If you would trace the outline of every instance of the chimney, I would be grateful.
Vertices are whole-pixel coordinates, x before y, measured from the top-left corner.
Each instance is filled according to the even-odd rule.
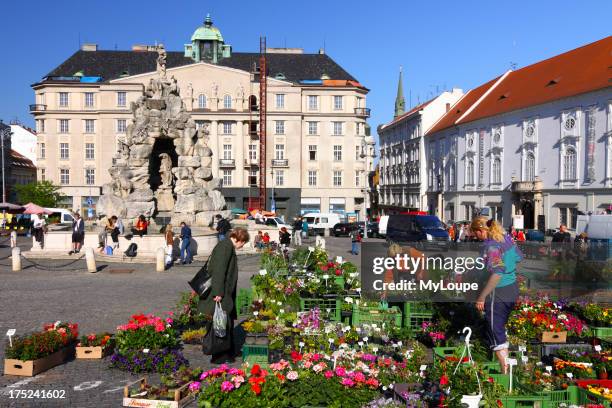
[[[82,43],[81,50],[84,51],[97,51],[98,49],[98,45],[94,43],[84,43],[83,45]]]
[[[320,48],[318,52],[320,55],[324,55],[325,53],[325,52],[324,48]]]

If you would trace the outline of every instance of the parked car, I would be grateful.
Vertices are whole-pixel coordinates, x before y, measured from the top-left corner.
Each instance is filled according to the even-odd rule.
[[[340,222],[342,223],[338,223],[332,228],[331,233],[332,235],[337,237],[342,236],[347,236],[353,231],[359,229],[358,223],[348,223]]]
[[[437,216],[433,215],[388,215],[386,234],[387,240],[395,242],[407,242],[430,241],[445,243],[450,241],[449,235],[444,226]]]
[[[334,213],[307,213],[302,217],[308,224],[308,231],[309,235],[323,234],[325,229],[330,229],[330,233],[335,225],[343,221],[341,218],[340,214]]]
[[[367,234],[369,238],[375,237],[379,237],[379,224],[376,222],[368,222],[367,225],[368,225]],[[359,225],[359,229],[362,236],[363,238],[364,234],[364,225],[365,223],[366,222],[362,221],[357,223]]]
[[[289,231],[293,230],[291,225],[285,224],[283,220],[277,217],[267,217],[264,222],[265,225],[275,227],[279,229],[283,228],[284,227]]]

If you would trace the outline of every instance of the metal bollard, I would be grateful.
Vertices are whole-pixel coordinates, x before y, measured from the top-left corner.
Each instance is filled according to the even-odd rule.
[[[21,271],[22,267],[21,260],[21,251],[19,247],[13,247],[12,250],[12,271],[15,272]]]
[[[86,248],[85,249],[85,255],[87,266],[88,272],[92,273],[96,273],[97,271],[96,263],[93,248],[89,247],[88,247]]]
[[[156,254],[156,271],[159,272],[164,272],[165,270],[165,248],[161,247],[157,249]]]
[[[330,230],[329,228],[325,228],[324,231],[324,237],[329,237],[330,235]]]

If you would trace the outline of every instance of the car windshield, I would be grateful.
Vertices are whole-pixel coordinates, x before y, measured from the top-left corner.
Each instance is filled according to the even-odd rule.
[[[417,216],[416,218],[416,222],[419,227],[423,229],[444,229],[442,224],[441,222],[437,217],[433,216]]]

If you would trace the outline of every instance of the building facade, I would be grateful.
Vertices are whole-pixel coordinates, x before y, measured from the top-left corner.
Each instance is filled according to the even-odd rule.
[[[379,178],[378,192],[379,198],[378,206],[381,214],[390,214],[412,210],[425,210],[427,205],[425,198],[427,186],[424,176],[426,169],[423,134],[464,94],[459,88],[444,92],[435,98],[414,107],[407,112],[403,112],[403,93],[401,89],[401,77],[395,105],[396,111],[393,121],[378,127],[380,145]]]
[[[308,211],[363,212],[365,207],[362,190],[365,182],[365,161],[358,156],[366,134],[369,110],[366,106],[367,89],[324,53],[306,54],[300,49],[267,49],[267,105],[266,171],[262,176],[259,166],[259,53],[234,53],[208,16],[203,25],[197,28],[183,52],[167,52],[167,76],[176,78],[185,106],[198,127],[209,126],[210,146],[214,153],[213,174],[221,179],[228,208],[247,208],[249,196],[257,195],[258,177],[266,177],[268,209],[273,196],[278,214],[289,216]],[[133,117],[130,107],[156,73],[156,47],[136,46],[130,51],[101,51],[94,45],[86,45],[33,86],[37,102],[30,108],[37,122],[39,178],[51,180],[62,186],[62,191],[68,198],[65,205],[77,209],[85,209],[88,199],[95,204],[104,184],[110,181],[108,170]]]
[[[18,123],[12,123],[10,126],[12,131],[11,144],[13,150],[29,159],[36,166],[37,152],[37,136],[35,130]]]
[[[552,229],[563,223],[575,229],[577,215],[581,213],[601,213],[612,209],[612,88],[609,83],[609,51],[612,47],[612,36],[596,42],[515,71],[510,71],[470,91],[455,104],[425,136],[425,148],[427,164],[427,209],[445,220],[468,220],[478,214],[486,214],[508,227],[518,218],[525,228]]]

